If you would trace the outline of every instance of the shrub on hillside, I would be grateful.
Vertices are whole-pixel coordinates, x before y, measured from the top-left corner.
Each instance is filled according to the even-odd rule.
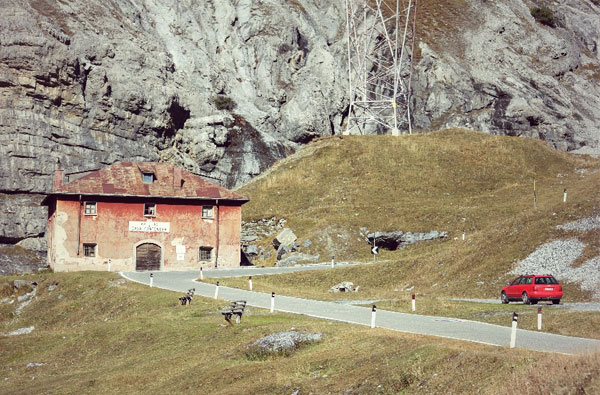
[[[553,11],[546,7],[535,7],[530,10],[531,14],[537,22],[544,24],[553,28],[556,27],[556,19],[553,13]]]
[[[236,106],[236,103],[230,98],[224,95],[216,95],[213,99],[213,101],[215,105],[218,110],[225,110],[229,111],[233,110]]]

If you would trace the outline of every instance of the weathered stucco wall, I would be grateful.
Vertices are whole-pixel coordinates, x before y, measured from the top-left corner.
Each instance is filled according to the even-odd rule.
[[[201,267],[215,267],[217,251],[217,228],[219,233],[218,267],[240,266],[240,255],[241,206],[219,206],[219,226],[217,227],[216,210],[214,219],[202,219],[202,203],[156,202],[156,216],[150,219],[144,216],[144,201],[112,201],[92,200],[97,202],[97,215],[84,215],[84,201],[70,200],[57,200],[56,210],[51,210],[48,224],[49,240],[48,264],[56,271],[108,270],[109,258],[112,271],[134,271],[136,267],[136,246],[146,242],[155,244],[161,247],[161,270],[197,270]],[[132,231],[129,226],[131,221],[169,223],[169,231],[152,232]],[[211,261],[200,261],[199,247],[212,247],[213,251]],[[97,244],[95,257],[85,257],[83,247],[84,242]]]

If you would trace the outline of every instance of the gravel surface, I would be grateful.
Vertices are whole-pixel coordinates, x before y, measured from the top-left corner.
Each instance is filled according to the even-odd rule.
[[[583,290],[594,291],[593,298],[600,298],[600,255],[588,260],[578,267],[572,267],[573,262],[580,257],[587,245],[576,238],[565,240],[557,240],[541,245],[531,254],[519,263],[511,273],[519,275],[524,274],[551,274],[559,280],[580,283]],[[583,220],[569,223],[563,226],[569,226],[569,230],[589,230],[595,219],[591,217]]]
[[[569,231],[581,231],[583,232],[598,229],[600,229],[600,213],[598,215],[567,223],[556,227],[557,229]]]

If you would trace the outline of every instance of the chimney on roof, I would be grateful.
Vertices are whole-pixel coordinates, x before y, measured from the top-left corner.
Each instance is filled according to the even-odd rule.
[[[55,171],[53,179],[53,191],[56,191],[62,188],[63,184],[64,174],[64,170],[63,172],[60,162],[60,158],[58,161],[58,167]]]
[[[184,183],[182,172],[182,169],[178,168],[179,167],[174,167],[173,176],[173,186],[174,190],[178,190],[182,188]]]

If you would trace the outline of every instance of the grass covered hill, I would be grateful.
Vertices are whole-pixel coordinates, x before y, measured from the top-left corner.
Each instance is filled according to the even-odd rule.
[[[557,225],[600,211],[600,161],[586,156],[577,156],[551,149],[543,141],[492,135],[464,130],[446,130],[435,133],[399,136],[350,136],[325,138],[314,142],[239,189],[250,201],[243,209],[244,220],[274,217],[286,219],[288,226],[298,235],[300,243],[309,239],[313,244],[301,252],[320,255],[320,261],[328,261],[333,254],[337,260],[372,260],[369,247],[361,234],[361,228],[368,228],[369,232],[402,230],[406,232],[447,231],[450,237],[441,241],[418,243],[399,251],[382,251],[378,265],[340,270],[327,273],[305,273],[282,276],[269,280],[284,288],[286,284],[300,290],[313,287],[325,277],[328,283],[354,279],[361,287],[362,297],[393,298],[396,292],[408,289],[438,295],[498,297],[500,285],[510,278],[506,273],[545,241],[575,236],[568,232],[556,230]],[[589,258],[600,254],[597,231],[575,235],[589,244],[584,256]],[[588,296],[575,286],[569,289],[569,298],[584,299]],[[273,265],[275,257],[259,260],[257,264]],[[270,237],[258,242],[271,251]],[[533,193],[534,178],[536,182],[537,204],[534,210]],[[569,200],[563,204],[563,191],[567,187]],[[466,240],[462,241],[462,230],[466,231]]]
[[[196,297],[190,306],[179,306],[176,293],[127,282],[113,273],[79,272],[22,276],[18,279],[38,282],[35,294],[26,306],[21,298],[32,288],[12,292],[13,277],[0,277],[1,298],[14,301],[0,303],[0,394],[165,394],[237,394],[241,393],[256,394],[416,394],[505,394],[517,387],[522,394],[559,393],[596,393],[600,388],[600,367],[598,355],[567,356],[496,347],[423,336],[419,336],[280,313],[269,314],[268,310],[249,308],[241,323],[231,327],[226,325],[219,311],[227,301]],[[263,336],[291,328],[323,333],[322,341],[303,346],[289,355],[265,355],[259,358],[248,352],[248,346]],[[26,327],[35,327],[30,334],[9,336],[9,332]]]

